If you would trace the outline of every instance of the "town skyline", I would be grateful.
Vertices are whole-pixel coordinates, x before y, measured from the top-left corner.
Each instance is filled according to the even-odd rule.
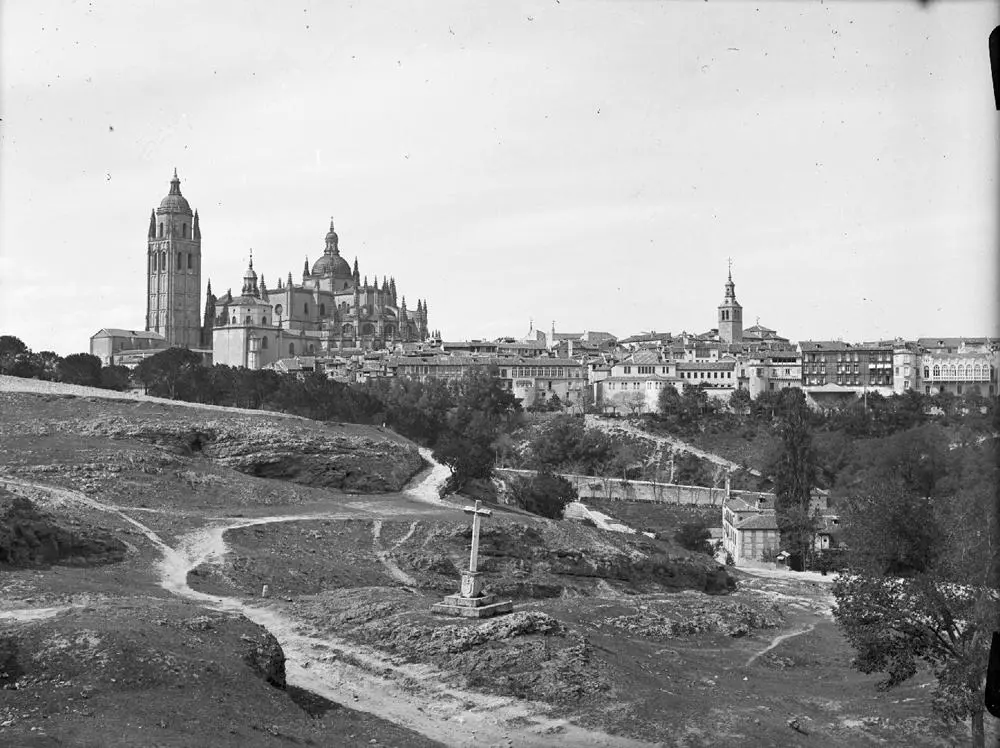
[[[188,4],[146,29],[150,5],[89,9],[41,3],[5,5],[0,202],[0,327],[41,351],[80,352],[100,327],[143,329],[146,224],[177,167],[185,197],[199,210],[204,235],[201,304],[209,278],[216,294],[238,287],[250,252],[269,285],[319,258],[332,215],[346,259],[427,299],[431,326],[448,339],[489,339],[541,331],[603,330],[624,337],[644,331],[702,333],[714,327],[730,258],[745,327],[757,320],[792,340],[869,340],[942,336],[1000,336],[996,311],[995,123],[985,40],[997,14],[988,2],[923,8],[911,2],[840,6],[764,2],[755,7],[675,4],[531,4],[523,10],[441,3],[420,11],[393,3],[289,11],[260,5],[259,21],[224,4],[205,9]],[[35,301],[40,293],[56,296],[72,316]]]

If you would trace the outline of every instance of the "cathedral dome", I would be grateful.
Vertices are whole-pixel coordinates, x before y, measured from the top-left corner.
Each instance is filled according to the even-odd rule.
[[[348,263],[337,253],[323,254],[314,264],[312,268],[312,275],[332,275],[338,278],[352,278],[352,272]]]
[[[175,168],[173,180],[172,178],[170,192],[163,198],[158,209],[162,212],[177,212],[191,214],[191,209],[189,203],[183,196],[180,191],[180,182]]]

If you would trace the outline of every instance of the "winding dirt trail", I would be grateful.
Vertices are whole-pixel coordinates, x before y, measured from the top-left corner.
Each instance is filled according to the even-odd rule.
[[[188,586],[188,573],[202,564],[220,564],[228,550],[224,537],[230,529],[292,521],[370,517],[379,509],[376,503],[354,502],[344,507],[347,511],[237,519],[196,530],[181,536],[174,548],[165,543],[154,530],[126,514],[123,508],[94,500],[81,492],[2,477],[8,488],[46,503],[76,503],[117,516],[137,528],[162,554],[155,568],[162,587],[172,593],[214,609],[238,612],[272,632],[285,652],[287,682],[423,734],[446,745],[467,748],[486,746],[591,746],[613,748],[639,748],[650,744],[579,727],[554,715],[548,705],[510,698],[487,695],[447,685],[450,676],[430,666],[393,661],[378,651],[319,632],[271,604],[251,604],[236,598],[202,593]],[[429,504],[457,509],[439,498],[439,490],[450,471],[430,460],[429,452],[421,450],[432,466],[416,476],[402,495],[416,504]],[[0,616],[17,620],[29,620],[53,616],[67,608],[7,610]],[[373,543],[379,544],[382,517],[377,517]],[[389,518],[396,512],[390,506],[381,507]],[[415,521],[403,541],[414,532]]]

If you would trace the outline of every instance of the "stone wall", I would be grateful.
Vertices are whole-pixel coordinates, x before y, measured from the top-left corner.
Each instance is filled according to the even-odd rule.
[[[571,482],[577,490],[580,501],[584,502],[589,498],[598,498],[608,500],[638,501],[686,505],[721,506],[726,498],[726,490],[722,488],[712,488],[643,481],[625,481],[621,479],[569,474],[560,474]],[[732,490],[730,495],[735,498],[743,498],[751,501],[760,498],[774,502],[774,494],[768,493]],[[534,471],[502,468],[495,471],[500,477],[525,476],[534,475]]]

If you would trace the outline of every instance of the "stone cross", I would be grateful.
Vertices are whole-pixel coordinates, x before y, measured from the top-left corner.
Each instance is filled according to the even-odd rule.
[[[472,542],[469,567],[469,572],[477,572],[480,525],[480,517],[488,517],[492,514],[491,510],[481,509],[481,501],[477,500],[474,507],[467,507],[463,508],[464,512],[474,514],[473,523]]]

